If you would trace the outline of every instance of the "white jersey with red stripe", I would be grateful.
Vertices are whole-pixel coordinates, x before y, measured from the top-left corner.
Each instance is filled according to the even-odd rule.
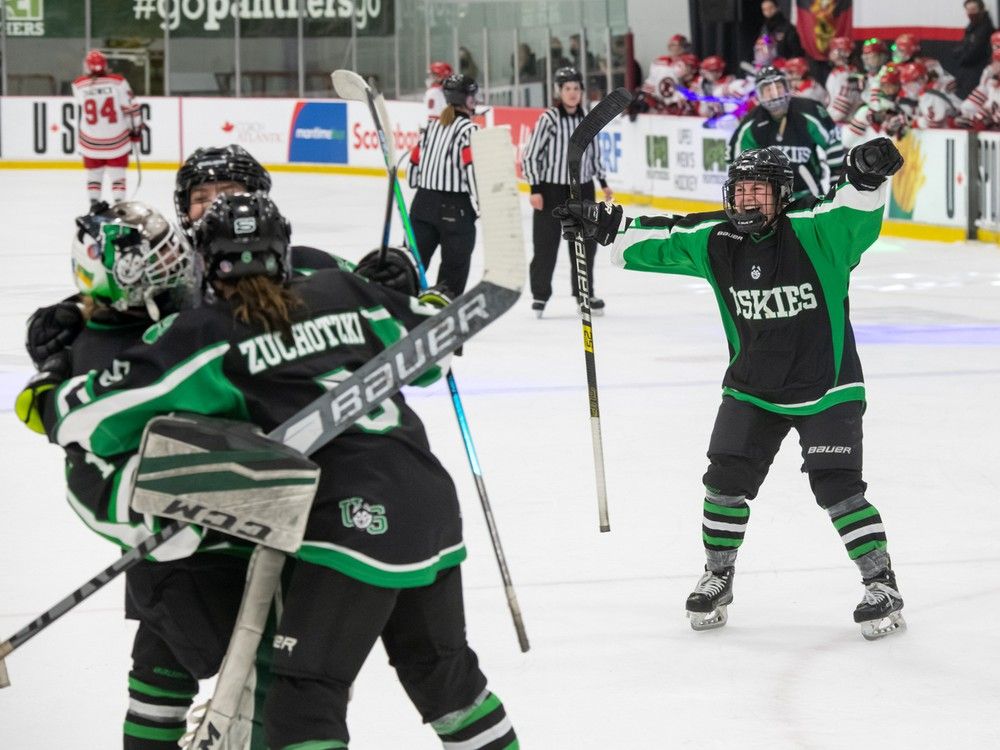
[[[976,114],[976,119],[978,125],[987,129],[997,129],[1000,125],[1000,79],[992,76],[983,87],[984,97],[983,101]]]
[[[662,56],[657,58],[651,63],[648,76],[642,85],[641,89],[654,112],[677,115],[694,114],[695,104],[677,90],[677,85],[680,78],[682,64],[676,63],[670,56]]]
[[[937,89],[933,84],[929,84],[924,87],[916,98],[912,119],[917,128],[924,129],[944,128],[953,126],[955,117],[959,115],[960,104],[954,96],[950,96]]]
[[[96,159],[112,159],[128,154],[131,148],[130,133],[141,125],[141,114],[128,83],[121,75],[109,73],[97,76],[85,75],[77,78],[72,85],[73,94],[80,109],[80,116],[78,124],[78,151],[83,156]]]
[[[439,119],[441,113],[446,106],[446,102],[443,91],[443,87],[439,84],[428,87],[424,97],[426,113],[429,119]]]
[[[951,97],[955,96],[957,89],[957,81],[954,76],[946,72],[939,61],[935,58],[923,57],[916,60],[922,63],[927,70],[929,79],[934,89],[943,93]]]
[[[812,99],[825,106],[829,105],[830,98],[826,88],[812,79],[804,79],[798,84],[791,93],[795,96]]]
[[[862,102],[862,98],[865,87],[865,79],[854,66],[835,66],[831,71],[826,82],[826,89],[831,99],[829,107],[829,112],[834,122],[839,123],[847,122]]]

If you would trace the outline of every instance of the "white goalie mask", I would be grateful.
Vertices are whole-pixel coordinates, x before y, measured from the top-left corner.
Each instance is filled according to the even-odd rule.
[[[78,218],[72,249],[73,278],[81,292],[118,310],[144,308],[154,321],[160,318],[160,310],[154,298],[166,291],[191,288],[194,280],[194,254],[185,237],[157,211],[144,203],[132,201],[119,203],[111,207],[100,206],[96,212]]]

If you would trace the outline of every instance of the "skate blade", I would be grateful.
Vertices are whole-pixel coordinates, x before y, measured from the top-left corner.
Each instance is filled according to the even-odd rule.
[[[702,631],[720,628],[725,625],[728,619],[727,605],[720,605],[714,610],[708,613],[687,611],[687,616],[690,620],[690,624],[693,630],[698,631]]]
[[[544,311],[542,310],[538,310],[540,311],[535,311],[536,318],[538,319],[542,319]]]
[[[885,617],[874,620],[866,621],[862,623],[862,635],[866,640],[871,641],[878,640],[892,634],[905,631],[907,627],[901,611],[890,613]]]

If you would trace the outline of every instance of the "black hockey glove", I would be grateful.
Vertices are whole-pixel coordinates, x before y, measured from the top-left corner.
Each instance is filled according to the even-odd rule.
[[[419,277],[412,255],[407,251],[400,248],[388,246],[383,260],[381,248],[375,249],[363,257],[358,263],[355,269],[355,273],[369,280],[391,289],[401,292],[410,296],[417,296],[420,290]]]
[[[28,320],[25,346],[30,358],[37,368],[41,369],[44,362],[52,355],[62,351],[71,345],[83,328],[85,322],[79,305],[71,301],[64,301],[53,305],[37,309]]]
[[[560,220],[563,237],[571,241],[577,238],[577,233],[582,233],[585,240],[595,239],[600,245],[609,245],[613,243],[623,216],[623,208],[616,204],[598,203],[587,200],[569,200],[552,211],[552,215]]]
[[[64,349],[48,357],[39,367],[39,372],[34,375],[18,395],[15,402],[15,411],[19,419],[30,429],[41,434],[45,433],[43,412],[49,393],[70,376],[72,370],[70,352]]]
[[[903,164],[903,158],[891,139],[884,137],[879,137],[854,147],[847,155],[847,177],[858,190],[875,190],[883,183],[885,179],[899,171]]]

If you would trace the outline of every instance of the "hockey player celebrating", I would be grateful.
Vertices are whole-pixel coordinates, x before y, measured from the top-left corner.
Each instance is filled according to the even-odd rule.
[[[792,97],[788,78],[784,72],[772,67],[761,70],[756,80],[756,90],[759,104],[741,120],[728,145],[727,161],[731,164],[741,152],[767,146],[776,146],[790,160],[794,174],[794,191],[796,199],[808,195],[819,198],[835,183],[843,167],[844,154],[837,129],[821,104],[803,97]]]
[[[888,556],[885,532],[877,509],[866,499],[861,458],[865,387],[847,311],[850,273],[879,235],[887,192],[885,180],[900,169],[903,160],[890,139],[880,138],[854,148],[847,157],[847,178],[821,200],[792,201],[794,175],[790,162],[778,148],[746,150],[731,164],[724,188],[724,211],[677,217],[642,217],[623,220],[623,208],[576,202],[558,209],[566,233],[581,231],[605,245],[613,244],[613,262],[626,269],[697,276],[706,279],[715,291],[732,355],[723,382],[723,397],[710,441],[703,523],[706,570],[685,604],[695,631],[724,626],[733,596],[734,567],[750,515],[749,501],[755,497],[784,438],[793,427],[799,434],[804,464],[816,501],[828,514],[864,582],[865,592],[853,615],[868,640],[903,629],[902,602]]]
[[[72,90],[81,115],[78,124],[78,149],[83,158],[89,201],[93,204],[101,201],[103,178],[106,169],[111,183],[111,194],[114,201],[123,201],[126,196],[126,171],[133,142],[140,142],[143,124],[139,106],[133,99],[133,95],[128,83],[121,75],[109,72],[105,55],[97,49],[88,52],[84,59],[84,74],[73,81]]]
[[[431,452],[421,422],[398,392],[311,457],[322,469],[319,489],[283,604],[265,713],[269,747],[347,747],[346,709],[349,688],[376,640],[381,638],[400,679],[421,714],[446,743],[475,750],[518,745],[502,703],[489,690],[466,638],[459,566],[465,555],[458,502],[451,479]],[[337,270],[324,270],[304,279],[291,279],[288,225],[269,198],[257,193],[219,197],[195,229],[210,294],[204,305],[184,311],[121,357],[119,369],[65,382],[55,397],[43,394],[42,413],[56,428],[56,439],[103,456],[135,449],[146,421],[159,412],[186,411],[251,421],[271,430],[377,354],[408,328],[417,326],[437,309]],[[426,384],[440,372],[429,371],[416,382]]]
[[[443,89],[443,82],[454,73],[452,66],[446,62],[440,61],[434,61],[429,64],[426,82],[427,88],[424,99],[428,118],[435,120],[439,118],[442,111],[447,105]]]

